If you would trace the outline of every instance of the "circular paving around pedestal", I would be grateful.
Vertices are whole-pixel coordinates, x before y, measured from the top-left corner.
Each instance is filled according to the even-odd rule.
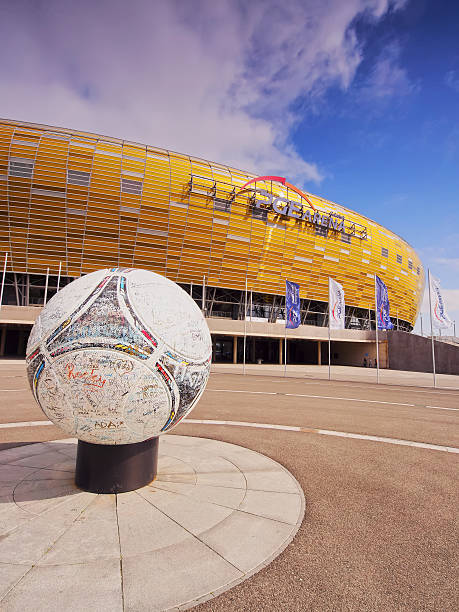
[[[0,452],[0,608],[5,612],[68,610],[135,611],[185,609],[217,595],[249,577],[272,561],[294,537],[304,516],[304,495],[296,479],[281,465],[267,457],[242,447],[214,440],[165,434],[160,440],[158,476],[153,483],[136,491],[115,495],[99,495],[81,491],[74,484],[76,440],[64,440],[20,446]]]

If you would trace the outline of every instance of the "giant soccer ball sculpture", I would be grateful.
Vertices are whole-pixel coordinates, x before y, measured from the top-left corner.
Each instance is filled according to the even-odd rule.
[[[76,280],[57,293],[44,308],[32,329],[27,346],[27,364],[29,380],[35,398],[49,419],[67,433],[93,445],[131,445],[137,449],[137,445],[170,430],[190,412],[203,392],[209,376],[211,357],[211,338],[205,319],[193,299],[176,284],[157,274],[143,270],[114,268],[91,273]]]

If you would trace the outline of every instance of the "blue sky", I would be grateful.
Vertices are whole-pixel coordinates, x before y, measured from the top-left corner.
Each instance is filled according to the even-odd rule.
[[[348,89],[330,88],[318,108],[298,125],[292,133],[293,142],[301,155],[314,159],[324,176],[319,188],[321,194],[362,212],[389,227],[409,241],[417,250],[426,266],[442,279],[451,316],[459,321],[459,14],[459,4],[452,2],[408,2],[401,10],[391,12],[374,24],[367,24],[360,29],[359,36],[363,46],[363,58]]]
[[[0,116],[92,131],[154,144],[264,174],[274,172],[311,191],[363,213],[400,234],[414,246],[424,262],[441,280],[450,314],[459,321],[459,5],[454,1],[412,0],[160,0],[119,1],[17,0],[0,4],[0,36],[5,50],[0,57]]]

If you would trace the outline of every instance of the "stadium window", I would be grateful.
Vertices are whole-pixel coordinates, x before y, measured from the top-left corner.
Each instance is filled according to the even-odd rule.
[[[341,238],[342,242],[349,244],[351,244],[351,235],[343,232],[341,234]]]
[[[326,237],[328,236],[328,228],[321,225],[316,225],[315,228],[315,234],[319,236]]]
[[[408,260],[408,267],[411,271],[413,268],[413,264],[411,260]]]
[[[252,218],[257,219],[264,221],[267,221],[267,210],[256,208],[252,208]]]
[[[26,158],[10,158],[9,165],[9,175],[12,176],[32,179],[32,175],[34,166],[34,161]]]
[[[89,172],[78,171],[69,169],[68,172],[67,182],[70,184],[84,186],[86,187],[89,186],[90,176]]]
[[[142,191],[142,182],[130,179],[127,179],[123,177],[122,180],[121,190],[123,193],[127,193],[136,195],[140,195]]]
[[[232,212],[231,211],[231,202],[227,200],[220,198],[215,197],[214,200],[214,211],[218,211],[228,213]]]
[[[417,275],[420,275],[420,268],[418,265],[417,270]]]
[[[389,253],[388,249],[384,247],[383,248],[382,246],[381,251],[382,256],[387,258]]]
[[[396,260],[397,258],[397,263],[400,264],[402,264],[402,256],[398,254],[397,253]]]

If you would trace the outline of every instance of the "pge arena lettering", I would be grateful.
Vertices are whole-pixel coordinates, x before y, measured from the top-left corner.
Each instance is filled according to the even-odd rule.
[[[85,385],[97,388],[101,388],[106,384],[106,379],[103,379],[99,374],[95,373],[96,368],[92,368],[91,371],[83,371],[75,370],[75,365],[69,361],[65,366],[66,374],[68,379],[73,380],[77,379],[82,381]]]
[[[259,189],[255,192],[265,197],[267,199],[254,199],[254,204],[257,209],[265,209],[270,206],[273,211],[277,214],[289,217],[339,232],[346,233],[345,218],[337,213],[331,212],[330,213],[324,212],[313,211],[299,203],[273,194],[265,190]],[[366,238],[366,228],[361,228],[360,238]],[[351,227],[353,227],[355,232],[355,223],[348,221]]]

